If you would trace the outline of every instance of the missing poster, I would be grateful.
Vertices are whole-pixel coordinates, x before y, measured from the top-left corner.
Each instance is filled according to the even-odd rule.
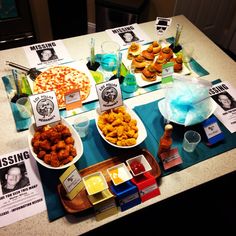
[[[66,48],[61,40],[57,40],[55,41],[45,42],[27,46],[23,47],[26,54],[30,67],[34,68],[34,67],[38,69],[46,67],[53,65],[63,64],[64,63],[71,62],[72,60]]]
[[[136,42],[141,44],[145,44],[151,42],[151,40],[141,29],[137,23],[134,24],[125,26],[124,26],[106,30],[107,33],[111,39],[115,41],[120,45],[120,49],[126,49],[132,44],[130,43]]]
[[[236,89],[228,82],[222,82],[213,86],[209,91],[209,93],[212,98],[217,104],[218,105],[214,113],[216,117],[220,120],[231,133],[234,133],[236,130]]]
[[[0,227],[6,226],[15,222],[39,213],[46,210],[46,206],[45,201],[43,190],[37,165],[35,160],[30,153],[28,149],[23,149],[17,151],[0,156]]]

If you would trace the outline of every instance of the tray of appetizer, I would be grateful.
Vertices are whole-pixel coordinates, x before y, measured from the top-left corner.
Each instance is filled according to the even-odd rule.
[[[87,176],[96,172],[101,171],[105,178],[109,188],[113,182],[109,173],[107,170],[111,170],[110,168],[125,162],[129,159],[140,155],[144,156],[151,167],[149,173],[153,175],[157,180],[161,175],[161,171],[159,165],[154,157],[148,150],[144,149],[138,149],[134,150],[127,150],[126,155],[112,157],[108,159],[88,167],[79,171],[81,177]],[[59,184],[57,187],[58,193],[63,206],[68,213],[76,213],[83,212],[93,207],[89,200],[87,191],[86,191],[85,187],[80,191],[76,197],[71,200],[66,196],[66,192],[62,184]]]
[[[139,87],[144,87],[151,84],[157,83],[161,81],[162,67],[165,63],[170,62],[174,62],[174,73],[185,75],[190,73],[189,69],[184,65],[181,53],[180,55],[175,55],[172,50],[168,45],[160,45],[156,40],[151,43],[146,45],[141,45],[135,42],[131,44],[129,48],[124,52],[122,56],[122,60],[124,64],[127,68],[133,67],[135,72],[137,83]]]

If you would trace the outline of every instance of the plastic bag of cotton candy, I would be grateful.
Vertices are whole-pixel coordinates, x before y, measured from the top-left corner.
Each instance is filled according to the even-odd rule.
[[[193,125],[201,122],[208,118],[214,111],[216,107],[215,102],[209,96],[209,88],[211,87],[211,83],[207,81],[200,78],[194,78],[185,76],[183,77],[176,77],[171,85],[166,88],[166,94],[165,99],[161,100],[158,105],[160,110],[162,114],[166,119],[175,123],[181,124],[187,126]]]

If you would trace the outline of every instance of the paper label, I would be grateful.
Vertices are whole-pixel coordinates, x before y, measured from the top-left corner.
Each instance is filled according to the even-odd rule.
[[[82,179],[75,165],[71,165],[60,177],[60,180],[67,193],[67,196],[71,199],[72,199],[81,191],[84,186]]]
[[[165,170],[177,165],[181,164],[182,163],[182,159],[179,155],[178,150],[178,148],[174,148],[169,151],[162,153],[160,156]]]
[[[137,191],[136,193],[129,195],[126,197],[120,200],[120,205],[122,205],[134,200],[140,197],[139,196],[138,192]]]
[[[82,106],[82,103],[80,94],[80,90],[78,89],[74,90],[72,90],[66,93],[65,94],[65,98],[66,110],[72,110],[78,108]]]
[[[160,35],[164,34],[167,29],[168,29],[171,24],[172,20],[172,18],[168,18],[158,17],[156,18],[155,27],[156,31],[158,35]]]
[[[214,122],[214,123],[207,125],[209,126],[204,127],[204,129],[208,138],[209,139],[221,133],[220,127],[219,126],[217,122]]]
[[[54,91],[51,91],[43,93],[29,96],[29,98],[32,108],[35,121],[37,127],[49,124],[60,120],[60,115],[57,100],[56,95]]]
[[[123,105],[123,103],[120,85],[118,79],[113,79],[115,80],[104,82],[105,83],[96,84],[96,88],[97,92],[101,111],[104,111],[118,107]]]
[[[154,185],[151,185],[145,188],[140,191],[140,195],[142,198],[142,196],[151,192],[158,188],[157,184],[152,184]]]
[[[174,64],[173,62],[169,62],[165,64],[162,67],[162,83],[166,83],[173,82],[173,78],[172,76],[174,72]]]

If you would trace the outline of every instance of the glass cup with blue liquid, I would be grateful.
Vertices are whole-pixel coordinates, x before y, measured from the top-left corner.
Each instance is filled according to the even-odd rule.
[[[118,54],[120,50],[120,48],[119,44],[113,41],[106,41],[102,43],[101,48],[102,49],[101,62],[100,62],[102,69],[104,73],[104,77],[105,77],[108,81],[113,74],[113,70],[114,72],[117,68],[118,62]]]
[[[135,68],[131,66],[127,69],[129,70],[123,81],[123,82],[121,86],[122,91],[124,91],[128,93],[132,93],[136,91],[138,88],[138,87],[135,75],[134,69]]]

